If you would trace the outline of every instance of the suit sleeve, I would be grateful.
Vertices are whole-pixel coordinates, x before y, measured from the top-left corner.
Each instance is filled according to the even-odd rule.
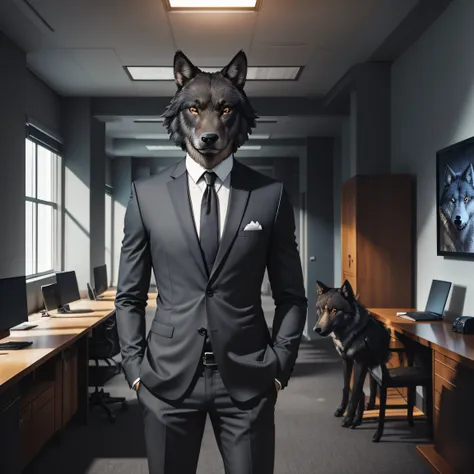
[[[282,185],[280,193],[280,198],[271,241],[267,266],[269,278],[276,309],[272,329],[273,348],[278,358],[279,364],[279,370],[276,376],[284,389],[287,385],[296,361],[306,319],[307,307],[301,262],[296,241],[294,212],[288,196]]]
[[[124,228],[124,233],[120,258],[119,273],[115,303],[117,320],[117,324],[122,356],[122,362],[126,379],[130,386],[140,376],[140,366],[145,352],[146,338],[145,308],[146,308],[151,275],[151,259],[149,239],[143,224],[135,184],[132,182],[132,191],[125,215]]]

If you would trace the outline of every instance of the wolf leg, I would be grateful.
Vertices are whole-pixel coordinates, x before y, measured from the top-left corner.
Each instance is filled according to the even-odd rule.
[[[356,420],[356,411],[360,400],[363,394],[363,388],[368,368],[366,363],[356,361],[354,365],[354,383],[351,396],[349,407],[347,414],[342,423],[342,427],[349,427],[354,428],[358,425],[355,424]]]
[[[350,358],[343,357],[343,377],[344,381],[343,390],[342,400],[340,405],[336,411],[335,410],[334,416],[338,417],[342,417],[346,410],[349,400],[351,391],[350,386],[351,377],[353,368],[353,359],[348,359]]]
[[[376,402],[377,388],[377,384],[372,376],[370,376],[370,389],[369,400],[366,408],[367,410],[371,410],[375,409]]]

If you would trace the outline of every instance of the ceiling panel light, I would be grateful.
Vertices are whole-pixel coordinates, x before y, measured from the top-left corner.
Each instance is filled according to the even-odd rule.
[[[271,134],[253,134],[248,137],[251,139],[269,139]]]
[[[303,69],[303,66],[264,66],[260,67],[256,66],[249,66],[247,72],[247,81],[297,81],[299,78]],[[125,66],[125,70],[133,81],[174,81],[174,76],[173,67],[165,66]],[[217,67],[200,67],[203,71],[210,72],[219,72],[222,68]]]
[[[257,11],[260,6],[261,0],[163,0],[165,8],[170,11],[179,10],[246,10]]]
[[[181,148],[175,146],[169,145],[150,145],[145,147],[151,151],[182,151]]]
[[[136,119],[135,118],[134,123],[162,123],[164,120],[164,118],[145,118],[143,119]]]
[[[259,150],[263,147],[259,145],[244,145],[239,148],[239,150],[245,151],[258,150]]]

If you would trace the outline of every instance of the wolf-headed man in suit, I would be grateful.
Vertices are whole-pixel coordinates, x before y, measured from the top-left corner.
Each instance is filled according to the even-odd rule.
[[[125,376],[131,387],[135,389],[144,413],[146,447],[150,474],[195,474],[207,415],[211,421],[227,474],[272,474],[274,469],[275,437],[274,410],[278,390],[286,388],[296,360],[304,326],[307,308],[300,260],[296,242],[293,210],[282,184],[252,170],[234,159],[233,153],[249,138],[256,116],[243,90],[247,69],[246,55],[241,51],[221,72],[211,74],[200,71],[179,51],[175,56],[174,72],[178,90],[164,114],[170,138],[187,153],[184,160],[155,176],[134,183],[126,213],[116,301],[116,309]],[[270,336],[261,305],[261,285],[267,268],[276,308]],[[145,332],[145,310],[152,268],[158,289],[157,308],[148,337]]]

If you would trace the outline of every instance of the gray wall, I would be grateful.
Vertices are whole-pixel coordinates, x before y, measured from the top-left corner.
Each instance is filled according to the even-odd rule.
[[[86,98],[68,98],[63,100],[62,119],[62,132],[65,142],[63,155],[64,159],[65,186],[64,193],[64,270],[75,270],[80,290],[85,291],[87,282],[92,282],[92,267],[105,263],[105,128],[104,123],[98,121],[91,116],[90,99]]]
[[[24,275],[25,271],[25,125],[26,105],[25,100],[26,78],[26,59],[25,54],[0,32],[0,148],[0,200],[2,204],[0,213],[2,226],[0,234],[0,277],[6,277]]]
[[[61,125],[61,101],[59,95],[57,94],[29,70],[26,70],[26,112],[28,119],[37,124],[46,132],[50,132],[54,137],[60,139]]]
[[[306,266],[307,280],[308,314],[305,335],[310,338],[316,337],[313,331],[316,320],[315,306],[316,302],[316,283],[317,279],[330,285],[334,280],[334,202],[333,193],[334,140],[330,138],[308,138],[307,145],[306,171],[303,178],[306,182],[307,207],[306,212],[306,249],[304,257],[307,261],[302,264]],[[310,261],[311,257],[315,257],[315,261]]]
[[[461,298],[452,298],[448,305],[454,314],[462,312],[466,315],[474,315],[474,261],[456,260],[436,256],[436,151],[444,147],[474,135],[474,64],[472,50],[474,42],[474,29],[471,22],[474,17],[474,2],[458,0],[452,3],[432,27],[392,67],[392,149],[391,164],[392,172],[408,172],[416,175],[417,185],[417,221],[416,306],[424,308],[432,278],[447,279],[460,288],[453,293]]]
[[[113,201],[113,232],[112,267],[111,271],[112,279],[112,285],[116,287],[118,276],[118,272],[121,246],[123,238],[124,221],[126,208],[130,197],[132,178],[132,158],[128,157],[114,157],[112,165]]]

